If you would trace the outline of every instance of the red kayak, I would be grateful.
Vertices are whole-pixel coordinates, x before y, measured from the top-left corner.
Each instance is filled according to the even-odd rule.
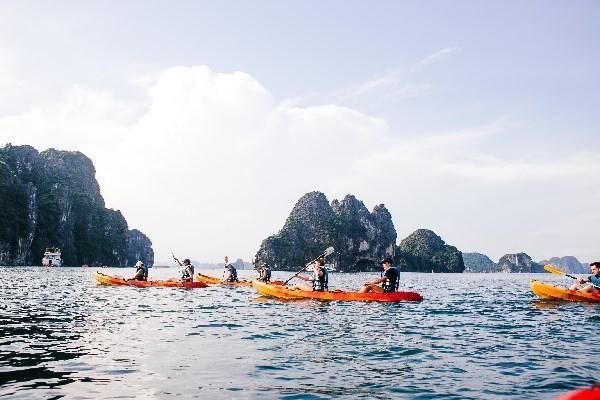
[[[557,398],[556,400],[600,400],[600,386],[596,386],[591,388],[585,389],[576,390],[568,393]]]

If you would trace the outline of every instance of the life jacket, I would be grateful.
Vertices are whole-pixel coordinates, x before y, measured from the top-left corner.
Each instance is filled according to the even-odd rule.
[[[600,275],[590,275],[588,279],[590,283],[591,283],[596,286],[599,286],[600,288]]]
[[[144,267],[140,267],[136,268],[136,274],[134,278],[136,280],[142,281],[146,281],[147,279],[147,275]],[[140,271],[144,271],[143,272],[140,277],[139,275]]]
[[[185,281],[193,281],[194,271],[194,266],[190,264],[186,266],[186,267],[183,271],[182,276],[182,280]],[[188,273],[188,268],[190,271]],[[191,276],[190,273],[190,272],[191,272]]]
[[[391,292],[395,292],[398,290],[400,279],[400,270],[397,268],[391,267],[388,269],[394,269],[396,273],[396,279],[393,283],[390,280],[385,274],[386,271],[382,272],[382,277],[386,276],[386,280],[382,283],[382,287],[384,291],[384,292],[388,293]]]
[[[271,276],[271,269],[269,268],[265,268],[261,270],[259,280],[266,283],[270,282]]]
[[[323,267],[320,268],[324,275],[320,276],[319,276],[317,272],[313,272],[313,277],[312,281],[313,285],[313,291],[327,291],[328,289],[328,274],[327,270]]]
[[[229,282],[238,282],[238,279],[237,272],[236,268],[231,265],[230,266],[230,276],[228,279]]]

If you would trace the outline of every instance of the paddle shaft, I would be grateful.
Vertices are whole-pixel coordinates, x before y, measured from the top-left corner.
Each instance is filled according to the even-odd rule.
[[[306,270],[306,268],[316,261],[320,258],[325,256],[328,253],[326,252],[323,253],[308,263],[300,270],[291,277],[284,282],[282,286],[284,286],[291,280],[296,277],[301,273]]]

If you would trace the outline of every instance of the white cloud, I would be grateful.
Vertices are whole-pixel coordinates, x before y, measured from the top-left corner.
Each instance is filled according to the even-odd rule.
[[[275,232],[283,223],[293,204],[306,191],[321,190],[333,197],[353,193],[370,205],[385,202],[392,212],[400,237],[421,226],[433,228],[453,245],[496,254],[521,244],[521,250],[533,249],[533,255],[556,247],[556,252],[539,256],[562,255],[560,249],[585,248],[588,255],[593,245],[577,234],[577,246],[562,235],[541,240],[538,227],[550,218],[557,218],[548,203],[539,206],[540,192],[551,186],[555,201],[565,201],[592,219],[598,217],[592,202],[578,200],[598,174],[598,159],[587,155],[566,155],[557,159],[538,160],[515,157],[504,159],[482,150],[482,143],[512,128],[505,119],[461,131],[423,135],[413,140],[395,137],[386,121],[336,104],[303,107],[294,101],[275,102],[268,90],[246,72],[216,73],[205,66],[171,68],[157,75],[148,88],[144,105],[119,101],[111,93],[84,88],[73,88],[60,103],[36,108],[27,113],[0,118],[0,142],[26,143],[41,148],[52,147],[83,150],[95,161],[102,190],[109,206],[121,209],[131,225],[144,231],[153,239],[158,259],[167,259],[170,249],[188,257],[203,260],[220,260],[224,254],[249,259],[263,238]],[[516,226],[511,222],[507,222],[507,214],[521,222]]]

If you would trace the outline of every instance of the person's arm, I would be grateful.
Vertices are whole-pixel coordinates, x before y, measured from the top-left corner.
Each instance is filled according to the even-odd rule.
[[[299,276],[295,276],[299,279],[306,281],[310,281],[311,279],[311,278],[300,275],[297,275]]]
[[[385,275],[384,277],[377,279],[373,281],[365,283],[368,285],[376,285],[385,282],[386,278]]]

